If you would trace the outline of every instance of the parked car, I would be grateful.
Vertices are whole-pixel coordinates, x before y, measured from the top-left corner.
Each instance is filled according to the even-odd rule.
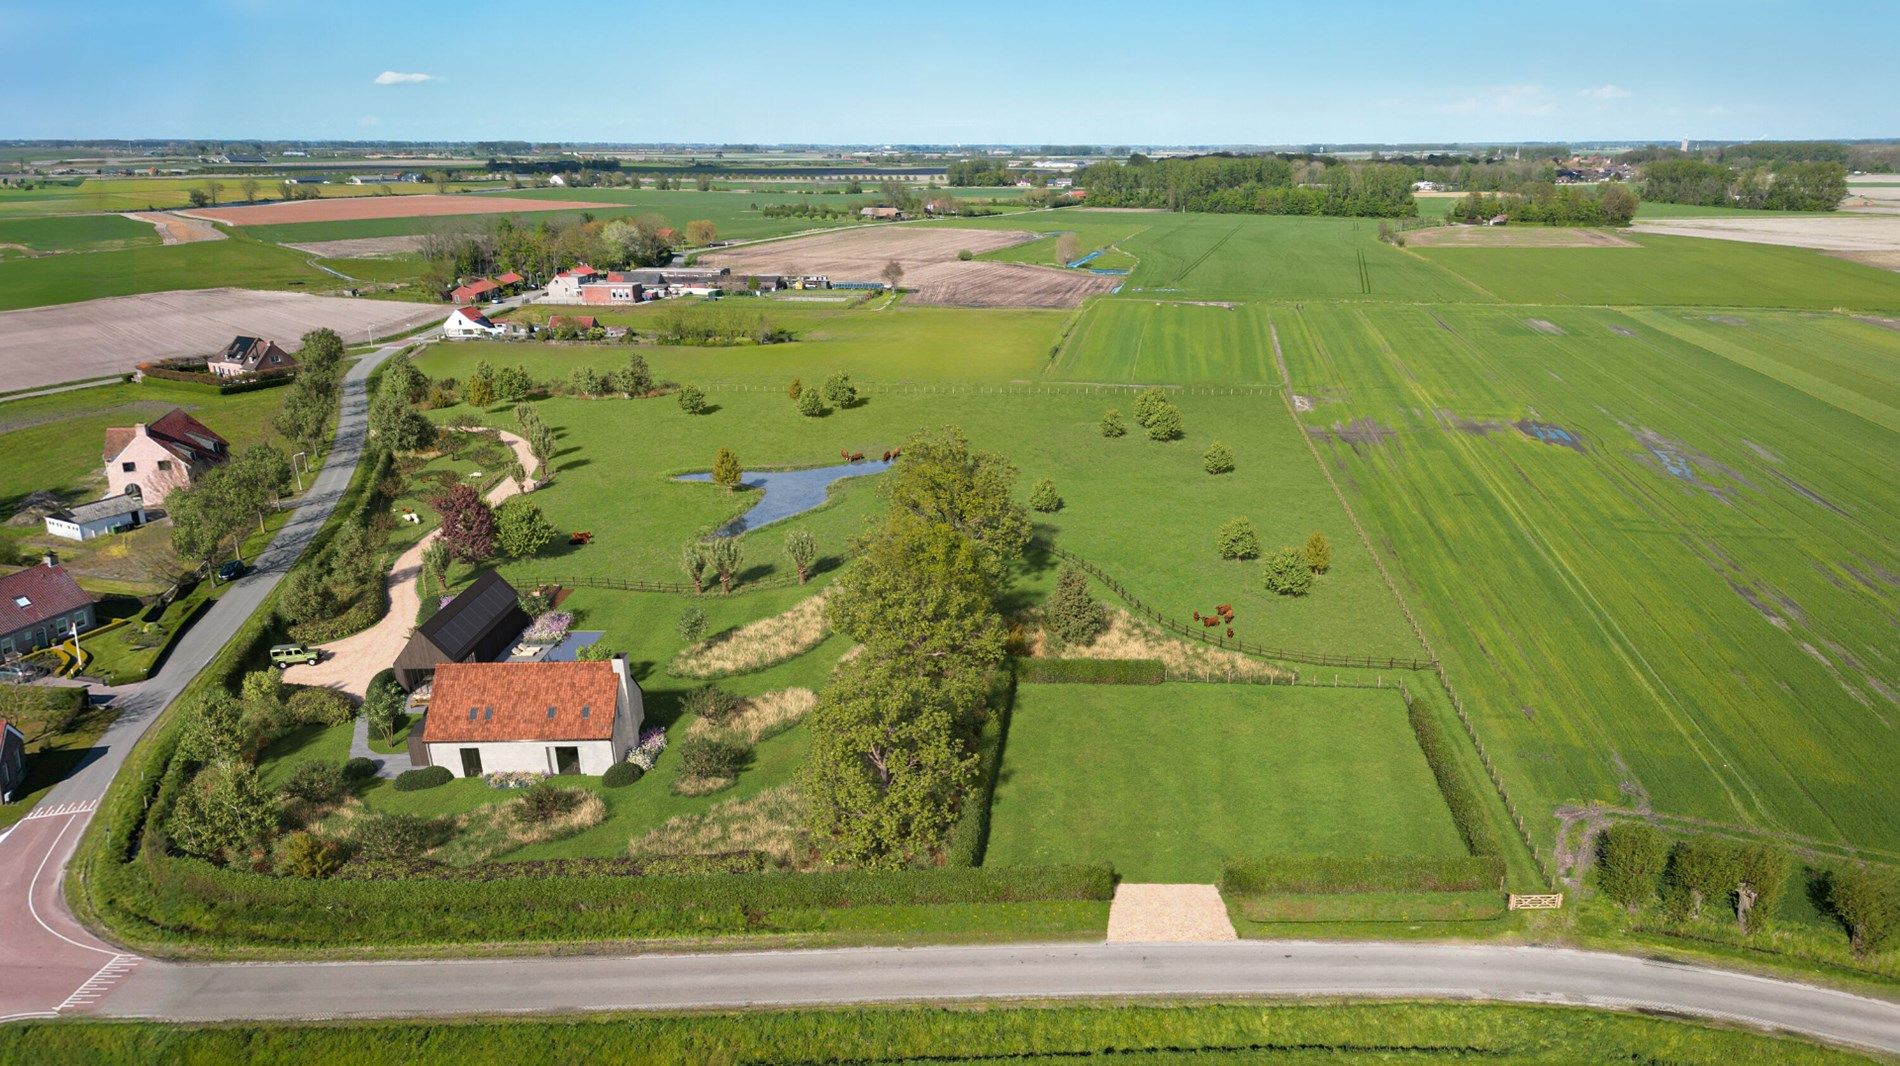
[[[320,652],[301,643],[286,643],[272,646],[268,652],[272,663],[280,669],[297,664],[314,664],[320,661]]]
[[[245,575],[250,568],[240,560],[234,559],[222,565],[217,572],[218,579],[225,581],[234,581]]]
[[[33,663],[17,662],[16,663],[0,664],[0,683],[27,684],[46,674],[46,669]]]

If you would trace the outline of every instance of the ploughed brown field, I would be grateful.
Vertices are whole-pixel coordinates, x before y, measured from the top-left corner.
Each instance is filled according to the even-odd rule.
[[[405,302],[219,288],[115,297],[0,313],[0,380],[9,391],[128,372],[139,363],[165,357],[212,354],[241,334],[267,338],[292,351],[300,346],[303,332],[325,326],[335,329],[347,343],[358,343],[445,317],[445,308]]]
[[[887,264],[896,260],[903,268],[902,287],[911,291],[910,303],[976,307],[1075,307],[1087,296],[1111,291],[1121,282],[1118,278],[1027,264],[958,260],[961,250],[979,254],[1039,238],[1040,234],[1018,231],[884,226],[775,241],[701,255],[701,265],[728,267],[735,273],[825,275],[833,281],[879,282]]]
[[[200,208],[179,213],[238,226],[296,223],[544,211],[567,211],[621,207],[615,204],[559,200],[537,200],[470,195],[420,194],[412,195],[342,197],[241,206]]]
[[[1588,248],[1595,247],[1636,247],[1636,243],[1610,230],[1580,228],[1519,225],[1493,226],[1459,225],[1429,228],[1407,231],[1404,235],[1407,245],[1426,247]]]

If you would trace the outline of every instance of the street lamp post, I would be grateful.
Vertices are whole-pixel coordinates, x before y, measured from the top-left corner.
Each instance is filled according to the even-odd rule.
[[[293,472],[296,477],[297,489],[300,496],[303,490],[299,460],[301,459],[306,460],[303,465],[307,466],[307,452],[300,451],[291,457],[293,468]]]

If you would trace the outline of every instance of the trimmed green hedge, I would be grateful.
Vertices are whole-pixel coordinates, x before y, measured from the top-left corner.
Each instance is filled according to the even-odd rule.
[[[979,765],[979,778],[964,799],[957,822],[952,828],[945,849],[945,864],[954,867],[974,867],[979,865],[987,845],[990,809],[1001,763],[1016,692],[1016,681],[1013,673],[998,671],[994,677],[990,702],[993,710],[984,723],[976,742]]]
[[[416,791],[437,787],[448,783],[455,777],[449,767],[439,766],[430,766],[406,770],[396,776],[393,786],[395,791]]]
[[[1497,856],[1502,854],[1501,840],[1481,797],[1460,771],[1450,743],[1429,707],[1417,700],[1408,700],[1408,718],[1420,747],[1433,773],[1439,789],[1461,837],[1473,856]]]
[[[1023,683],[1057,683],[1140,685],[1159,685],[1167,679],[1164,664],[1159,660],[1147,659],[1125,660],[1077,658],[1064,659],[1020,658],[1016,662],[1016,678]]]
[[[1501,856],[1466,856],[1450,858],[1380,855],[1354,856],[1319,856],[1291,855],[1232,860],[1223,865],[1218,885],[1223,893],[1239,895],[1275,893],[1453,892],[1501,889],[1506,867]]]

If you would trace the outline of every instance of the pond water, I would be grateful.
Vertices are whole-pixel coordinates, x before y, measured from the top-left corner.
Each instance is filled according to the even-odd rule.
[[[832,484],[842,479],[880,473],[890,468],[892,462],[881,460],[866,460],[858,462],[801,470],[748,472],[742,474],[741,483],[745,488],[763,490],[759,501],[743,515],[716,531],[720,536],[733,536],[812,509],[824,503]],[[675,480],[704,483],[712,480],[710,471],[677,476]]]

